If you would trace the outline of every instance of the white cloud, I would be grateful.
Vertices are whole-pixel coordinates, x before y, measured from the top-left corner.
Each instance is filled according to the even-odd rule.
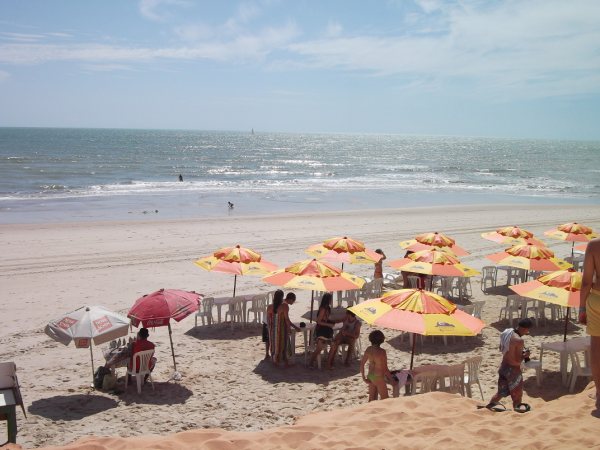
[[[338,22],[334,21],[329,21],[327,27],[326,32],[327,36],[332,37],[336,37],[340,35],[342,33],[343,29],[342,25]]]
[[[120,64],[85,64],[82,69],[92,72],[104,72],[125,71],[130,71],[135,70],[131,66]]]
[[[10,74],[8,72],[1,70],[0,71],[0,82],[3,82],[9,78],[10,78]]]
[[[169,17],[169,11],[166,7],[175,6],[189,6],[188,2],[184,0],[139,0],[139,9],[142,16],[152,21],[161,22],[165,20]]]
[[[43,40],[46,36],[42,34],[20,33],[10,32],[0,32],[0,39],[16,42],[37,42]]]
[[[279,28],[267,28],[254,34],[245,34],[229,40],[203,42],[191,46],[158,48],[136,47],[127,47],[111,45],[87,44],[60,45],[56,44],[0,44],[0,63],[17,64],[39,64],[49,62],[71,61],[100,64],[124,61],[129,63],[150,61],[160,59],[190,60],[199,59],[208,59],[220,61],[255,61],[262,60],[272,51],[286,47],[292,39],[298,35],[298,30],[295,24],[290,23]]]

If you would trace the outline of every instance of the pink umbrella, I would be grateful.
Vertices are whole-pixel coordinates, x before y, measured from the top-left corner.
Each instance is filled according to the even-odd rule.
[[[131,320],[132,325],[137,327],[141,322],[144,327],[151,327],[168,326],[170,341],[175,372],[177,372],[172,337],[172,332],[170,323],[170,319],[174,319],[177,323],[194,312],[198,310],[199,303],[201,295],[194,292],[174,289],[162,289],[137,299],[129,311],[128,316]]]

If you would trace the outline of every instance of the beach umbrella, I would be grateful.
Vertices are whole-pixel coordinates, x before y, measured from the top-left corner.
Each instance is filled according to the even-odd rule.
[[[404,258],[390,261],[388,265],[402,271],[411,272],[429,275],[447,276],[470,277],[475,276],[480,274],[480,272],[461,263],[457,257],[448,251],[438,250],[425,250],[413,253]]]
[[[483,238],[500,244],[513,246],[521,244],[530,243],[540,246],[546,246],[543,242],[533,237],[534,236],[532,232],[525,230],[517,226],[500,227],[494,231],[480,234]]]
[[[233,247],[225,247],[218,250],[211,255],[199,259],[193,263],[204,270],[211,271],[228,273],[234,275],[233,297],[235,298],[237,278],[238,275],[264,275],[278,268],[277,266],[269,261],[263,260],[261,254],[251,249],[237,245]]]
[[[305,250],[306,253],[320,260],[324,260],[332,262],[338,262],[342,264],[342,271],[344,263],[359,264],[373,264],[379,261],[383,256],[371,249],[366,248],[363,242],[345,236],[343,237],[335,237],[318,244],[312,245]]]
[[[599,236],[590,227],[574,222],[570,223],[567,223],[560,225],[556,228],[544,232],[544,234],[554,239],[570,242],[572,243],[572,247],[571,254],[574,255],[574,246],[575,242],[582,242],[586,243]]]
[[[274,271],[263,278],[265,282],[285,288],[290,289],[298,289],[311,290],[311,322],[314,308],[314,291],[338,291],[360,289],[364,284],[364,279],[342,271],[326,262],[315,259],[308,259],[296,262],[282,269]]]
[[[480,333],[485,324],[479,319],[465,312],[458,309],[454,303],[434,293],[420,289],[403,289],[388,292],[380,298],[368,300],[349,308],[359,317],[371,325],[393,329],[426,336],[474,336]],[[413,335],[413,341],[410,368],[413,368],[415,345],[416,340]]]
[[[511,286],[510,289],[522,296],[558,305],[563,307],[567,307],[567,312],[565,316],[564,340],[566,341],[566,337],[571,307],[581,307],[583,302],[580,295],[582,280],[582,273],[571,269],[555,271],[541,276],[535,280]]]
[[[172,336],[172,331],[170,321],[172,319],[178,322],[194,312],[198,310],[200,300],[201,296],[193,291],[188,291],[173,289],[160,289],[160,290],[138,298],[128,312],[128,316],[131,320],[132,325],[136,327],[141,323],[145,328],[164,326],[168,327],[169,336],[175,373],[173,378],[177,380],[180,376],[177,371]]]
[[[587,248],[587,243],[583,243],[585,244],[578,245],[574,247],[574,250],[582,251],[585,252]]]
[[[84,306],[71,312],[64,314],[57,319],[50,321],[45,328],[45,333],[53,339],[65,345],[74,342],[76,348],[90,348],[90,353],[92,368],[92,379],[95,373],[93,358],[92,342],[96,346],[127,335],[130,322],[127,318],[115,312],[109,310],[101,306]]]
[[[465,256],[469,254],[465,249],[455,244],[455,240],[444,234],[436,232],[432,233],[426,233],[418,235],[413,239],[400,242],[399,245],[404,249],[415,252],[426,250],[445,250],[443,249],[450,250],[455,256]]]
[[[553,271],[567,269],[573,266],[564,260],[554,257],[554,252],[546,247],[527,243],[516,245],[507,249],[503,252],[494,253],[485,257],[500,265],[508,266],[531,271]]]

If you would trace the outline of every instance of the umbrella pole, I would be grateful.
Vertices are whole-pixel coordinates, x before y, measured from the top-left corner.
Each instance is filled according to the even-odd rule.
[[[168,326],[169,336],[172,353],[172,355],[174,366],[174,371],[177,372],[175,356],[174,352],[174,348],[172,338],[172,331],[171,326],[169,321]]]
[[[235,274],[234,277],[234,282],[233,297],[235,297],[236,291],[237,274]]]
[[[566,342],[567,338],[567,330],[569,321],[570,311],[570,307],[567,307],[565,319],[564,336],[563,342]]]
[[[92,342],[90,338],[90,355],[91,359],[92,373],[92,381],[94,381],[94,376],[95,375],[94,364],[93,357]]]
[[[412,340],[412,348],[410,364],[410,370],[414,369],[413,368],[414,355],[415,351],[416,343],[416,334],[414,333],[411,334]]]
[[[575,244],[574,240],[572,243],[571,256],[573,259],[574,257],[574,242]]]
[[[310,319],[310,323],[312,323],[313,314],[314,306],[314,290],[311,290],[311,308]],[[311,332],[309,335],[309,346],[313,345],[312,344],[312,337],[313,333]]]

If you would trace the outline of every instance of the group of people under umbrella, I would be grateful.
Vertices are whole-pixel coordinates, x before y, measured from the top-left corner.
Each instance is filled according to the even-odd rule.
[[[306,250],[313,258],[296,262],[280,269],[274,264],[264,260],[258,252],[239,246],[222,248],[210,255],[196,260],[195,264],[205,270],[234,274],[233,296],[235,296],[238,275],[262,275],[264,281],[288,289],[311,290],[311,315],[313,310],[314,293],[318,291],[344,291],[362,288],[365,279],[343,271],[343,264],[378,264],[384,253],[367,249],[362,242],[346,237],[336,237],[311,246]],[[174,368],[174,379],[179,379],[172,340],[171,319],[179,321],[198,310],[202,296],[194,292],[172,289],[161,289],[138,299],[130,309],[126,317],[99,306],[86,306],[66,314],[48,324],[46,334],[67,346],[72,340],[77,348],[89,348],[94,372],[92,343],[97,346],[128,334],[131,326],[168,327]],[[432,336],[474,336],[480,333],[485,325],[480,319],[460,310],[453,302],[425,289],[415,288],[388,291],[379,298],[369,299],[349,308],[357,316],[373,326]],[[534,280],[509,287],[518,294],[567,307],[580,307],[581,273],[574,271],[568,262],[560,259],[530,232],[517,227],[505,227],[481,235],[486,239],[512,247],[487,257],[498,264],[531,271],[552,271]],[[404,258],[389,261],[389,266],[403,271],[432,276],[471,277],[481,273],[461,263],[458,257],[469,254],[451,238],[438,232],[422,234],[399,244],[408,252]],[[546,232],[548,236],[570,242],[586,242],[597,236],[590,228],[576,223],[568,223]],[[413,367],[415,338],[409,367]],[[329,262],[342,263],[341,270]]]

